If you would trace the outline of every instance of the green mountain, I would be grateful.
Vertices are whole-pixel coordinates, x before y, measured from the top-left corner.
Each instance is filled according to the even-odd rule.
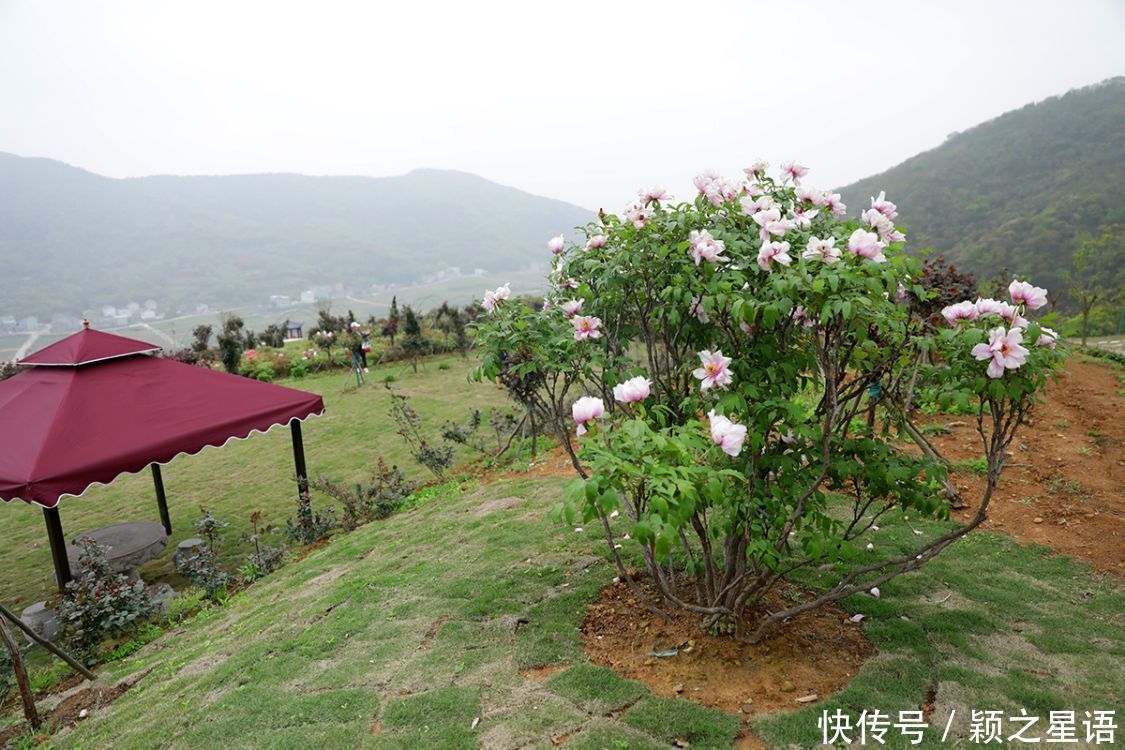
[[[948,138],[941,146],[913,157],[894,168],[841,189],[843,199],[850,209],[869,206],[869,199],[883,189],[899,207],[898,223],[905,227],[911,248],[931,247],[986,278],[1002,270],[1029,275],[1034,282],[1053,291],[1064,285],[1063,277],[1080,238],[1097,233],[1101,227],[1125,222],[1125,77],[1118,77],[1023,107]]]
[[[107,178],[55,161],[0,153],[0,314],[44,316],[53,312],[76,313],[103,305],[154,299],[167,309],[244,304],[315,287],[339,284],[358,292],[374,284],[407,283],[445,269],[504,271],[548,266],[547,239],[592,219],[592,212],[567,203],[536,196],[465,173],[421,169],[399,177],[314,177],[292,174],[225,176],[158,176],[124,179]]]

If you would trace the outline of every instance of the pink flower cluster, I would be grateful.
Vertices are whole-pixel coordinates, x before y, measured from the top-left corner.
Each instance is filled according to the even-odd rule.
[[[714,239],[707,230],[693,231],[689,235],[690,246],[689,251],[697,266],[704,260],[712,264],[716,264],[730,260],[721,254],[726,250],[723,241]]]
[[[742,193],[743,189],[742,185],[719,175],[712,170],[707,170],[694,177],[693,182],[699,193],[705,196],[714,206],[719,206],[726,202],[732,201]]]
[[[993,378],[1002,377],[1005,370],[1016,369],[1025,363],[1029,352],[1023,345],[1023,330],[1028,327],[1029,321],[1021,315],[1021,307],[1031,310],[1040,308],[1047,304],[1048,294],[1046,289],[1034,286],[1028,282],[1012,281],[1008,289],[1012,303],[988,298],[979,298],[973,302],[967,300],[949,305],[942,309],[941,314],[950,325],[961,329],[965,324],[995,316],[1006,322],[1010,329],[1001,326],[989,329],[989,342],[975,345],[970,353],[980,361],[990,361],[986,373]],[[1035,345],[1055,349],[1058,333],[1044,327]]]
[[[510,284],[506,284],[494,290],[485,291],[482,304],[487,312],[492,313],[501,301],[509,299],[511,291]]]

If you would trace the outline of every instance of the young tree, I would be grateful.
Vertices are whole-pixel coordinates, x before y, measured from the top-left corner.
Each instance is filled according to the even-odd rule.
[[[480,375],[499,379],[544,413],[580,477],[558,513],[569,521],[600,524],[620,577],[654,612],[676,607],[699,615],[701,624],[754,642],[792,616],[879,586],[926,563],[983,522],[1013,438],[1043,386],[1065,358],[1053,335],[1021,314],[1045,303],[1045,291],[1022,283],[1011,286],[1012,302],[964,300],[941,314],[949,322],[935,333],[920,326],[901,295],[926,296],[919,262],[904,252],[904,235],[893,224],[898,209],[880,195],[858,219],[848,219],[838,196],[798,184],[805,168],[789,163],[775,180],[755,165],[744,182],[700,174],[695,201],[673,204],[660,190],[648,191],[620,217],[606,214],[587,226],[585,244],[562,249],[551,278],[551,303],[538,312],[504,287],[485,293],[483,306],[491,314],[476,336],[484,354]],[[969,521],[919,538],[911,549],[873,557],[865,548],[873,530],[898,516],[947,517],[950,508],[942,493],[945,464],[907,445],[890,429],[876,429],[858,417],[873,386],[886,389],[914,364],[921,337],[929,337],[941,358],[924,376],[952,398],[974,405],[988,475],[976,514]],[[767,598],[798,571],[816,569],[831,579],[816,595],[796,604]],[[629,572],[618,545],[639,552],[654,599]]]
[[[382,336],[389,337],[392,347],[395,343],[395,337],[398,331],[400,320],[399,310],[397,304],[397,296],[393,297],[388,316],[382,328]]]
[[[213,329],[211,325],[201,324],[193,329],[192,335],[193,339],[191,346],[192,351],[199,353],[205,352],[209,347]]]
[[[424,352],[427,346],[419,319],[409,304],[405,309],[403,331],[404,335],[403,344],[404,349],[410,354],[413,371],[417,372],[418,357]]]
[[[1100,236],[1084,239],[1074,254],[1071,268],[1065,275],[1070,294],[1077,304],[1081,318],[1081,342],[1085,347],[1089,333],[1091,313],[1100,305],[1119,306],[1125,293],[1125,227],[1116,225],[1103,228]]]
[[[244,322],[241,317],[235,314],[228,314],[222,318],[222,327],[217,339],[220,358],[227,372],[234,374],[239,374],[242,353],[244,349]]]

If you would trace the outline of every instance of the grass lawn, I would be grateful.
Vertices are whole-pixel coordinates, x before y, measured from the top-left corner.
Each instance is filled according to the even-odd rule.
[[[303,429],[308,469],[315,476],[323,473],[335,480],[362,481],[369,478],[378,456],[403,467],[411,478],[422,482],[432,478],[426,470],[413,462],[388,416],[390,399],[381,381],[389,374],[399,377],[392,385],[411,397],[419,415],[437,427],[446,419],[465,421],[472,408],[507,407],[505,395],[493,386],[468,382],[467,376],[472,365],[453,356],[428,360],[416,375],[405,362],[372,370],[365,388],[345,390],[351,376],[344,370],[282,384],[323,395],[327,412],[306,422]],[[178,588],[182,585],[171,564],[171,552],[177,542],[197,535],[191,525],[202,505],[230,523],[220,553],[230,567],[236,569],[250,549],[242,536],[250,531],[249,516],[255,510],[265,513],[267,522],[284,528],[286,518],[295,514],[296,492],[290,431],[284,426],[245,441],[233,441],[220,449],[208,448],[196,456],[182,456],[162,470],[174,532],[164,555],[141,569],[146,580],[168,580]],[[55,592],[54,576],[42,510],[17,500],[0,506],[0,593],[6,606],[18,610]],[[159,520],[151,475],[147,470],[138,475],[123,477],[109,486],[93,488],[80,498],[65,498],[59,506],[63,527],[68,539],[105,525],[130,520]],[[314,507],[327,501],[314,495]]]
[[[667,748],[682,740],[694,748],[730,747],[740,729],[739,717],[677,699],[664,699],[585,660],[578,628],[587,606],[613,575],[593,529],[578,533],[545,520],[566,480],[516,475],[491,485],[446,484],[407,511],[343,536],[234,597],[226,606],[206,611],[132,656],[104,667],[109,679],[140,678],[124,696],[48,744],[60,748],[381,748]],[[844,605],[867,616],[862,626],[878,650],[850,685],[831,698],[792,713],[756,717],[751,727],[771,747],[817,747],[821,709],[899,711],[933,703],[932,729],[920,747],[967,745],[969,709],[997,709],[1045,716],[1049,710],[1113,709],[1125,693],[1125,639],[1120,620],[1125,601],[1119,582],[1041,548],[1020,546],[1000,535],[979,534],[955,546],[922,571],[885,585],[881,598],[855,596]],[[915,542],[910,524],[891,520],[877,534],[875,554],[893,555]],[[526,669],[549,664],[570,666],[543,681],[523,676]],[[956,711],[949,741],[938,741],[949,712]],[[931,532],[944,524],[911,522],[914,528]],[[909,746],[889,734],[887,747]]]

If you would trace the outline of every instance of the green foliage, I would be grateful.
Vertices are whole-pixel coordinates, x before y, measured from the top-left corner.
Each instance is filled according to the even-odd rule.
[[[295,542],[306,545],[311,545],[328,536],[335,529],[341,526],[336,514],[334,506],[329,505],[322,510],[313,511],[311,498],[309,493],[306,489],[298,494],[296,518],[288,518],[286,522],[288,535]]]
[[[914,247],[932,247],[978,274],[989,275],[1003,269],[1031,278],[1054,293],[1065,286],[1064,274],[1081,237],[1099,232],[1102,227],[1125,223],[1125,206],[1119,198],[1125,191],[1125,143],[1120,126],[1125,119],[1125,78],[1119,77],[1023,107],[960,133],[951,134],[944,144],[911,158],[892,169],[841,189],[844,201],[851,207],[866,206],[869,197],[885,189],[902,207],[899,220],[907,229]],[[1065,296],[1062,305],[1071,305]]]
[[[1074,254],[1071,268],[1066,274],[1068,290],[1079,309],[1079,332],[1084,346],[1091,332],[1090,321],[1095,311],[1102,311],[1113,329],[1104,332],[1115,333],[1123,315],[1122,305],[1125,300],[1125,224],[1103,227],[1096,236],[1084,239]]]
[[[61,636],[75,657],[92,664],[97,660],[98,648],[105,640],[134,630],[152,616],[153,608],[145,590],[143,581],[132,581],[125,575],[112,570],[101,548],[91,539],[85,537],[78,539],[79,553],[79,572],[67,585],[58,605]]]
[[[862,222],[842,217],[825,195],[760,175],[739,186],[716,177],[697,177],[701,193],[692,203],[635,205],[624,219],[606,214],[585,228],[589,242],[565,249],[551,278],[556,293],[543,308],[496,291],[485,298],[493,313],[478,333],[483,377],[498,378],[516,399],[544,413],[560,439],[588,469],[557,512],[569,522],[596,526],[619,514],[665,604],[701,612],[705,628],[719,625],[749,639],[759,639],[769,626],[808,607],[770,614],[752,633],[742,633],[749,612],[778,581],[804,566],[834,565],[840,579],[813,607],[880,585],[940,551],[951,540],[937,541],[885,569],[864,567],[861,539],[883,514],[905,511],[917,516],[944,517],[949,511],[941,491],[946,465],[902,447],[893,431],[873,429],[858,418],[872,394],[882,393],[920,367],[918,352],[937,352],[921,379],[943,399],[962,400],[987,421],[992,435],[988,453],[989,478],[998,478],[1004,449],[1036,395],[1062,360],[1062,351],[1036,343],[1042,330],[1033,322],[1025,333],[1031,350],[1026,365],[995,380],[971,351],[999,317],[965,329],[935,328],[927,312],[904,302],[969,290],[963,274],[939,264],[927,270],[908,254],[890,219],[891,204],[866,212]],[[591,434],[573,446],[570,403],[581,394],[605,415],[581,426]],[[838,258],[800,255],[826,237],[837,243]],[[638,378],[644,383],[644,399],[626,400],[617,387]],[[851,506],[843,516],[829,511],[829,494],[846,494]],[[792,254],[770,261],[769,250]],[[784,245],[765,244],[783,234]],[[932,290],[918,281],[933,276]]]
[[[439,441],[427,437],[423,430],[422,420],[411,404],[409,397],[391,390],[388,383],[388,388],[391,398],[390,414],[397,427],[396,431],[410,447],[411,455],[421,464],[431,471],[438,480],[443,480],[446,472],[453,466],[454,447],[447,439]]]

